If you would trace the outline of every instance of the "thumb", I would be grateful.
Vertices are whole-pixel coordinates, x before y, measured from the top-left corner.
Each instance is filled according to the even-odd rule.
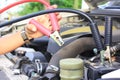
[[[54,8],[56,8],[59,7],[55,4],[51,6]]]
[[[32,24],[28,24],[27,27],[27,31],[30,32],[36,32],[37,30],[37,28]]]
[[[34,32],[38,31],[37,30],[37,29],[34,25],[32,28],[33,33]]]

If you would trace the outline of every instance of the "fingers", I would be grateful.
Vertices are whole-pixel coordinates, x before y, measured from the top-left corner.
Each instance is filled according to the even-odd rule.
[[[51,26],[50,28],[51,22],[49,18],[49,15],[46,14],[46,15],[37,16],[35,19],[38,23],[42,25],[51,30]]]
[[[28,32],[26,33],[32,33],[37,31],[37,28],[32,24],[27,24],[26,28],[24,29]]]
[[[41,15],[33,18],[37,21],[37,22],[44,26],[50,30],[52,30],[51,23],[50,19],[48,14],[44,14],[46,15]],[[29,26],[27,28],[30,33],[33,32],[37,31],[37,29],[33,24],[29,24]],[[58,22],[61,18],[61,14],[60,16],[58,12],[56,12],[55,14],[57,17]],[[53,8],[57,8],[57,5],[52,5]]]
[[[56,8],[59,7],[55,4],[51,6],[54,8]]]
[[[58,21],[60,21],[62,17],[63,16],[59,15],[57,17]]]
[[[47,20],[49,20],[49,19],[48,15],[41,15],[34,18],[34,19],[40,23],[42,23]]]

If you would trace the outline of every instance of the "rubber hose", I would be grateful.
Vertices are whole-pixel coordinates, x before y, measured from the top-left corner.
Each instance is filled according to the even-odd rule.
[[[58,51],[58,52],[53,55],[49,63],[49,65],[55,65],[53,66],[59,67],[59,62],[61,59],[68,58],[74,58],[79,54],[85,51],[92,50],[95,46],[96,48],[95,43],[92,37],[83,37],[85,38],[80,38],[72,42]]]
[[[91,17],[88,17],[90,16],[85,13],[79,10],[71,9],[53,9],[51,10],[46,10],[42,11],[32,14],[27,15],[14,20],[13,20],[3,23],[0,24],[0,27],[10,24],[16,22],[26,19],[32,17],[39,15],[50,13],[57,12],[68,12],[77,14],[82,16],[86,18],[90,23],[90,27],[92,34],[97,46],[98,50],[100,51],[104,49],[103,46],[103,45],[100,35],[99,31],[95,22],[94,23],[94,19],[93,21]]]
[[[104,42],[105,46],[111,46],[112,38],[112,18],[110,16],[106,16],[105,19],[105,38]]]

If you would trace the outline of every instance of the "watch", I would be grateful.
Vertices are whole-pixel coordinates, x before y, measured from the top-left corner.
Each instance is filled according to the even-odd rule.
[[[29,39],[25,31],[22,31],[21,34],[21,36],[26,43],[27,41],[28,43]]]

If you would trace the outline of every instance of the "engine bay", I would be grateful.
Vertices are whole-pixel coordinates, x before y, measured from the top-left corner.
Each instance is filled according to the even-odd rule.
[[[120,69],[120,31],[119,24],[120,11],[109,7],[111,9],[96,9],[92,10],[89,12],[85,12],[77,10],[71,9],[54,9],[46,10],[31,14],[27,15],[21,17],[7,22],[1,23],[0,22],[0,27],[2,27],[25,19],[30,18],[34,16],[52,13],[57,12],[64,12],[73,13],[79,15],[76,17],[80,17],[84,18],[84,20],[82,19],[83,23],[87,23],[87,27],[89,27],[88,31],[86,32],[80,32],[65,34],[60,37],[63,39],[64,43],[61,47],[56,43],[54,39],[52,39],[47,36],[41,37],[43,38],[38,38],[33,40],[29,43],[27,43],[11,52],[6,54],[5,57],[7,57],[14,65],[12,66],[12,70],[14,70],[14,74],[20,76],[22,73],[22,75],[26,75],[28,80],[116,80],[120,79],[120,77],[117,75],[114,76],[114,74],[120,74],[115,72],[120,72],[119,67]],[[69,28],[62,31],[60,32],[61,34],[67,31],[75,29],[75,28]],[[103,26],[104,30],[100,31],[99,30],[99,29],[101,25]],[[83,29],[82,28],[80,27],[82,31]],[[115,25],[118,24],[117,26]]]

